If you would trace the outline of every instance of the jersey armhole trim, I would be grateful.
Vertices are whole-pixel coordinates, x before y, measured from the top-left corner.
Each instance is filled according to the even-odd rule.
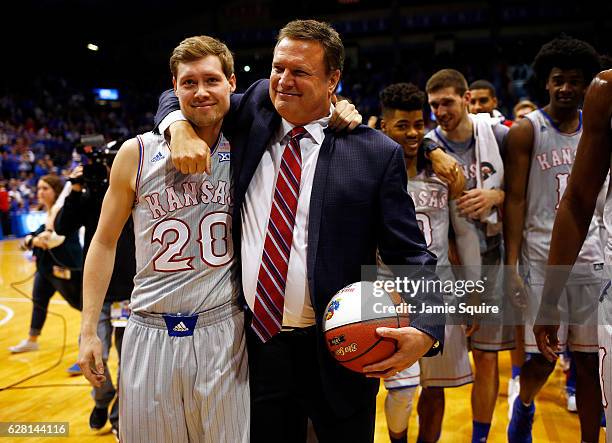
[[[135,186],[135,198],[134,207],[138,203],[139,199],[139,194],[140,182],[144,160],[144,143],[140,135],[137,135],[137,138],[139,146],[139,156]]]

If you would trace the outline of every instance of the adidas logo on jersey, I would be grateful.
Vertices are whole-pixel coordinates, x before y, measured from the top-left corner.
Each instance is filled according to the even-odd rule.
[[[173,331],[180,332],[184,332],[189,330],[182,321],[176,325],[173,329]]]
[[[151,163],[154,163],[161,160],[165,158],[165,157],[162,153],[158,151],[158,153],[151,159]]]

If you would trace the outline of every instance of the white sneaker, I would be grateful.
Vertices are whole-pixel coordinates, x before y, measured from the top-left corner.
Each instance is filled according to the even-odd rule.
[[[9,348],[10,353],[21,353],[26,352],[35,351],[39,349],[39,346],[37,342],[33,342],[28,340],[29,339],[24,339],[18,344]]]
[[[577,412],[577,409],[576,398],[575,394],[568,394],[567,397],[567,410],[570,412]]]
[[[508,381],[508,418],[510,421],[512,417],[513,405],[520,392],[520,376],[516,376],[515,378],[510,378]]]

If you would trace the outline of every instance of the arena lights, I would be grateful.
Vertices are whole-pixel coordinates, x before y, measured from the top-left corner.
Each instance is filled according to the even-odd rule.
[[[243,69],[245,73],[246,72],[250,72],[251,69],[249,65],[245,65]]]
[[[86,48],[92,51],[98,51],[99,49],[100,48],[96,45],[92,43],[88,43]]]

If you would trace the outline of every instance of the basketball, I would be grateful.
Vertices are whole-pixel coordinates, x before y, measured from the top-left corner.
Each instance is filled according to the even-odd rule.
[[[344,367],[356,372],[363,373],[363,367],[385,359],[392,355],[397,349],[395,340],[380,337],[376,332],[377,327],[386,327],[395,328],[408,326],[408,317],[394,312],[395,305],[387,292],[374,286],[374,282],[363,281],[350,284],[336,293],[327,306],[323,322],[326,344],[333,358]]]

